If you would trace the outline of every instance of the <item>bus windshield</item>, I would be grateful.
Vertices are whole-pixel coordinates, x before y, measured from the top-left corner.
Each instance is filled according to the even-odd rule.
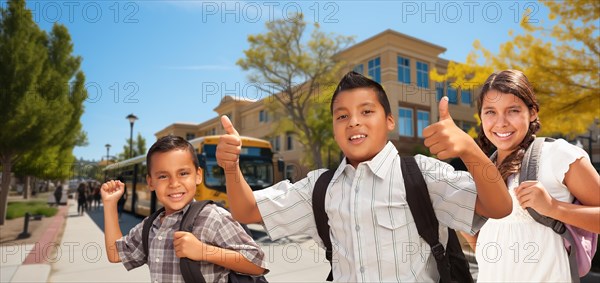
[[[273,166],[265,160],[259,160],[261,159],[254,160],[240,159],[240,167],[246,181],[253,190],[259,190],[271,186],[273,178]],[[206,168],[204,171],[204,182],[207,187],[216,189],[221,191],[225,191],[225,178],[223,169],[217,164],[216,159],[206,159]]]
[[[242,147],[242,151],[240,157],[240,168],[246,181],[253,190],[259,190],[273,185],[273,174],[272,154],[268,148]],[[205,158],[204,181],[206,187],[225,192],[225,178],[223,169],[217,163],[215,156],[216,145],[204,145]]]

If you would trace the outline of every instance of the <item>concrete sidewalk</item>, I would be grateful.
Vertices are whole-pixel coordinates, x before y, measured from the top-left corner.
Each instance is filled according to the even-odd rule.
[[[104,246],[104,233],[89,215],[78,216],[76,202],[69,201],[61,217],[67,221],[61,240],[39,245],[6,246],[0,247],[0,251],[2,256],[0,270],[0,282],[150,282],[150,277],[147,265],[128,272],[121,264],[108,262]],[[270,272],[266,277],[270,282],[324,282],[329,270],[329,266],[324,257],[324,252],[318,248],[315,242],[305,237],[286,238],[275,242],[271,241],[265,236],[256,240],[267,255]],[[31,257],[31,250],[36,250],[41,252],[36,260],[41,263],[25,264],[26,259]],[[261,230],[261,226],[255,225],[250,228]]]
[[[9,245],[0,247],[1,260],[0,273],[0,282],[150,282],[150,277],[147,266],[129,272],[120,264],[109,263],[104,248],[104,233],[86,213],[83,217],[78,215],[76,201],[70,200],[66,206],[62,206],[53,220],[58,223],[50,225],[44,236],[38,243],[27,245]],[[57,233],[60,239],[60,234],[64,221],[66,221],[61,240],[56,239]]]
[[[121,263],[110,263],[107,258],[104,246],[104,233],[88,215],[78,216],[77,211],[77,206],[75,200],[69,203],[69,210],[66,226],[60,244],[57,248],[55,259],[52,264],[50,275],[47,282],[150,282],[150,274],[146,265],[128,272]]]
[[[12,244],[0,246],[0,252],[1,256],[0,263],[0,282],[45,282],[50,274],[51,267],[49,259],[53,257],[54,247],[57,246],[57,240],[62,230],[68,211],[68,206],[61,206],[55,216],[50,220],[51,222],[35,244]]]

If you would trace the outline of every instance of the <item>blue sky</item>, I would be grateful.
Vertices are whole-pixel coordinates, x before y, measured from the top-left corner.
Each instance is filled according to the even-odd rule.
[[[236,65],[236,61],[244,56],[243,51],[248,48],[247,35],[265,32],[265,22],[286,17],[286,12],[303,11],[307,23],[318,22],[323,31],[355,37],[355,44],[387,29],[391,29],[448,48],[441,57],[449,60],[464,61],[475,39],[479,39],[483,46],[495,52],[500,44],[509,40],[509,30],[520,32],[518,22],[526,8],[531,8],[533,12],[531,19],[546,23],[548,10],[539,2],[521,1],[464,2],[460,1],[296,1],[285,2],[263,1],[231,2],[207,1],[48,1],[41,1],[28,1],[28,7],[34,12],[34,20],[44,29],[49,30],[54,22],[59,22],[68,27],[74,43],[74,53],[83,58],[82,69],[86,75],[89,97],[85,103],[85,111],[81,121],[88,136],[89,146],[74,148],[75,157],[99,161],[106,153],[105,143],[111,144],[110,156],[121,152],[129,135],[130,127],[125,117],[131,112],[140,118],[134,125],[134,136],[141,132],[149,147],[155,140],[154,133],[175,122],[188,122],[199,123],[216,116],[214,109],[227,89],[234,89],[237,84],[244,85],[248,74]],[[216,95],[203,95],[203,86],[215,83],[221,87]]]

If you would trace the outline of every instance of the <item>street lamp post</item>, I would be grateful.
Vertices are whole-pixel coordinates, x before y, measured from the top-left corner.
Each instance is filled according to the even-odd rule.
[[[110,144],[105,144],[106,150],[107,150],[106,157],[106,164],[108,167],[109,163],[109,150],[111,146]],[[106,182],[107,179],[107,172],[105,169],[105,173],[104,176],[105,174],[104,178]]]
[[[138,117],[133,114],[129,114],[126,118],[129,120],[130,124],[130,133],[129,150],[130,150],[129,154],[129,158],[133,157],[132,144],[133,127],[134,123],[138,118]]]
[[[130,123],[130,129],[129,154],[129,158],[133,158],[133,150],[132,146],[133,136],[133,126],[135,121],[139,118],[133,114],[129,114],[126,118]],[[131,206],[131,210],[134,214],[136,212],[135,207],[137,200],[137,194],[136,190],[137,184],[137,179],[133,178],[132,188],[132,192],[131,197],[132,197]],[[156,204],[157,202],[154,190],[151,194],[150,213],[154,213],[156,210]],[[134,176],[138,176],[138,166],[136,165],[133,172]]]
[[[111,146],[110,144],[106,144],[105,146],[107,151],[106,156],[107,164],[108,166],[109,154],[109,150]]]

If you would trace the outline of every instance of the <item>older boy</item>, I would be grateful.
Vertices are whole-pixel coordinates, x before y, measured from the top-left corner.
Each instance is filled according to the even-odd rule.
[[[109,181],[102,185],[101,193],[104,206],[105,230],[105,241],[109,262],[122,262],[128,271],[147,263],[150,270],[152,282],[184,282],[180,272],[179,259],[184,257],[201,262],[200,271],[207,282],[227,282],[230,270],[242,273],[256,275],[266,272],[263,252],[237,222],[233,220],[227,211],[213,204],[207,205],[195,219],[193,233],[178,231],[184,214],[194,199],[196,187],[202,180],[202,174],[193,146],[181,137],[167,136],[158,140],[149,150],[147,156],[147,166],[148,170],[147,181],[150,190],[155,191],[158,199],[165,206],[165,211],[153,222],[149,237],[149,247],[147,256],[142,246],[142,229],[144,221],[133,228],[127,235],[123,237],[118,221],[117,203],[124,191],[124,184],[119,181]]]
[[[329,221],[331,242],[334,249],[332,270],[334,281],[349,282],[401,281],[411,282],[438,281],[439,275],[428,245],[418,235],[413,216],[408,208],[398,152],[388,139],[388,132],[396,128],[387,97],[381,85],[355,72],[349,72],[340,82],[332,98],[331,108],[334,136],[345,157],[335,172],[327,190],[325,208]],[[469,166],[473,179],[469,174],[456,172],[446,163],[420,155],[415,157],[426,182],[435,213],[440,224],[440,243],[447,243],[447,227],[475,233],[487,217],[500,218],[510,213],[512,206],[506,187],[486,156],[469,136],[454,125],[447,110],[447,99],[440,102],[440,121],[424,130],[425,142],[432,152],[442,158],[459,157]],[[241,143],[236,131],[227,117],[221,117],[227,135],[222,136],[217,149],[218,164],[225,168],[228,197],[234,218],[243,223],[263,223],[272,239],[295,234],[308,234],[320,244],[313,213],[312,196],[315,183],[323,170],[310,171],[307,177],[293,184],[285,181],[263,190],[253,193],[241,175],[238,164]],[[485,176],[497,176],[492,180]]]

